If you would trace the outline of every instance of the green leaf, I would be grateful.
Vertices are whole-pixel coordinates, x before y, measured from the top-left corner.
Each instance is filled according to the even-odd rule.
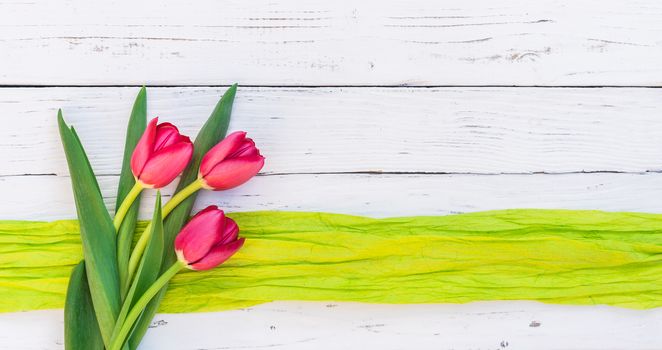
[[[151,226],[150,239],[147,246],[135,275],[134,280],[129,290],[117,320],[112,336],[113,340],[117,335],[122,327],[129,312],[136,302],[144,293],[156,280],[159,276],[164,248],[163,243],[163,225],[161,207],[161,197],[160,192],[157,192],[157,197]]]
[[[201,160],[206,152],[226,136],[227,132],[237,87],[235,83],[225,93],[217,104],[211,115],[198,134],[194,143],[194,154],[191,162],[182,175],[176,191],[177,192],[196,180]],[[176,207],[165,220],[164,229],[164,245],[165,249],[162,267],[169,267],[175,262],[176,256],[173,248],[174,244],[174,239],[189,217],[197,194],[193,194]],[[149,326],[167,289],[167,284],[148,305],[143,314],[137,323],[130,340],[130,349],[136,349]]]
[[[84,262],[81,261],[72,271],[66,297],[64,314],[65,316],[65,349],[70,350],[104,350],[104,345],[94,311],[90,294],[86,275]]]
[[[92,303],[84,267],[84,262],[80,262],[74,269],[70,277],[65,306],[65,349],[103,349],[103,343]],[[117,196],[116,211],[135,182],[130,166],[131,155],[146,126],[146,90],[143,86],[135,101],[127,129],[124,158]],[[118,234],[118,264],[121,283],[126,277],[132,237],[134,232],[138,214],[139,197],[131,207],[126,216]],[[129,286],[122,286],[122,296],[126,294],[125,288]]]
[[[58,121],[60,134],[68,162],[81,233],[85,266],[90,293],[99,327],[105,345],[108,346],[116,318],[119,312],[120,298],[117,266],[115,230],[112,221],[104,204],[96,179],[80,141],[73,128],[68,128],[63,119],[61,111],[58,112]]]
[[[135,181],[130,164],[132,155],[135,148],[146,127],[146,88],[143,86],[138,94],[134,103],[132,112],[127,127],[123,161],[119,184],[115,212],[119,207],[135,183]],[[131,246],[138,216],[140,196],[134,202],[125,216],[118,232],[117,241],[117,246],[118,268],[120,283],[121,296],[125,297],[128,287],[128,264],[131,251]]]

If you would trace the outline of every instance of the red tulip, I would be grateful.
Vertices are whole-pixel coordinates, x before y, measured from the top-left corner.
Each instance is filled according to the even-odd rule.
[[[193,145],[188,137],[180,134],[177,128],[173,125],[169,123],[162,123],[157,125],[158,118],[154,118],[149,123],[144,133],[136,146],[131,159],[131,166],[132,172],[136,179],[146,188],[160,188],[166,186],[171,182],[182,172],[189,162],[193,153]]]
[[[238,186],[244,183],[257,174],[262,168],[264,164],[264,158],[256,147],[252,139],[246,137],[246,132],[238,131],[229,135],[215,146],[209,150],[202,159],[198,177],[201,179],[204,188],[215,190],[227,190]]]
[[[231,219],[226,217],[223,211],[216,206],[209,206],[194,216],[184,227],[175,239],[175,250],[179,261],[185,264],[187,268],[194,270],[207,270],[216,267],[227,260],[242,247],[245,240],[244,238],[238,238],[239,229],[236,223]]]

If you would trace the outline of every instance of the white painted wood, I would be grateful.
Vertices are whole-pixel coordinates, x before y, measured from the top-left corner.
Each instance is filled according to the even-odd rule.
[[[231,124],[233,130],[247,130],[255,139],[267,158],[264,173],[366,172],[371,171],[398,172],[502,173],[604,171],[646,172],[662,170],[662,90],[634,88],[571,89],[507,88],[240,88]],[[19,88],[0,90],[0,119],[7,121],[0,130],[0,175],[43,174],[68,174],[56,124],[56,110],[61,106],[67,121],[75,126],[98,174],[119,174],[126,124],[138,88]],[[195,136],[225,88],[149,88],[149,115],[176,122],[186,134]]]
[[[458,85],[661,85],[662,40],[662,6],[658,0],[625,1],[549,0],[503,0],[496,3],[489,0],[340,1],[256,0],[249,6],[242,0],[223,1],[205,0],[162,3],[158,0],[97,2],[74,0],[39,1],[2,0],[0,6],[0,84],[60,85],[65,84],[205,84],[304,85]]]
[[[437,85],[662,86],[662,4],[658,1],[512,0],[386,1],[258,0],[250,2],[235,0],[86,2],[81,0],[26,1],[0,0],[0,85],[226,85],[232,83],[259,86]],[[225,193],[203,193],[197,207],[215,203],[232,211],[269,210],[325,211],[373,216],[426,215],[521,207],[662,212],[662,101],[659,89],[435,88],[252,88],[240,88],[231,129],[248,129],[269,159],[264,174],[246,185]],[[279,302],[231,312],[159,316],[142,349],[662,349],[662,309],[638,311],[599,306],[577,307],[521,302],[498,302],[461,305],[373,305],[342,303]],[[76,217],[67,172],[55,124],[55,109],[63,107],[68,121],[76,125],[91,157],[109,208],[113,203],[125,124],[137,88],[0,88],[0,219],[46,220]],[[63,349],[61,310],[0,314],[0,349]],[[225,88],[150,88],[149,112],[180,124],[184,132],[194,135]],[[142,216],[147,218],[153,196],[152,192],[144,202]],[[350,172],[383,172],[416,174],[342,174]],[[439,174],[444,172],[506,175]]]
[[[262,210],[312,211],[332,212],[376,217],[430,215],[440,215],[498,209],[522,208],[591,209],[613,211],[632,211],[662,213],[662,174],[651,174],[578,174],[552,175],[344,175],[293,175],[261,176],[238,188],[224,192],[203,191],[198,198],[195,211],[214,203],[231,212]],[[76,215],[69,178],[53,176],[18,177],[0,177],[0,193],[4,194],[0,219],[37,220],[74,219]],[[100,185],[109,210],[113,210],[117,177],[100,177]],[[141,217],[151,219],[155,191],[148,191],[141,204]],[[174,187],[164,188],[164,200],[168,199]]]
[[[505,349],[570,350],[575,349],[628,350],[659,349],[662,345],[662,334],[658,331],[662,320],[662,308],[640,311],[601,306],[571,306],[549,305],[532,302],[484,302],[459,305],[379,305],[327,302],[275,302],[235,311],[191,314],[159,314],[156,318],[140,349],[180,350],[245,349],[379,349],[389,350],[402,349]],[[63,322],[61,309],[20,313],[0,314],[0,344],[12,343],[15,350],[63,350]]]

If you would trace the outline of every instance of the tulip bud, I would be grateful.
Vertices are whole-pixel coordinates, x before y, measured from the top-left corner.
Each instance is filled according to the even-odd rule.
[[[238,186],[244,183],[257,174],[262,168],[264,164],[264,158],[256,147],[252,139],[246,137],[246,132],[240,131],[231,134],[209,150],[202,159],[198,176],[201,181],[204,188],[215,190],[227,190]]]
[[[243,246],[244,238],[238,238],[239,229],[236,223],[231,219],[226,217],[223,211],[216,206],[209,206],[194,216],[184,227],[177,236],[175,240],[175,250],[179,261],[185,264],[187,268],[194,270],[207,270],[216,267],[227,260]]]
[[[167,185],[171,182],[182,172],[189,162],[193,153],[193,146],[189,138],[180,134],[177,128],[173,125],[169,123],[162,123],[157,125],[158,118],[154,118],[149,123],[144,133],[137,144],[131,158],[131,166],[132,172],[136,179],[143,187],[150,188],[161,188]]]

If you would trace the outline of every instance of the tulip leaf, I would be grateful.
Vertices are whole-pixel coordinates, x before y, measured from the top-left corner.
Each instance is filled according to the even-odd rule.
[[[194,153],[191,162],[182,175],[176,191],[178,192],[197,179],[197,175],[201,160],[205,153],[225,137],[228,129],[234,100],[238,84],[233,84],[224,94],[214,109],[207,121],[201,129],[194,142]],[[176,207],[165,220],[164,227],[164,244],[165,250],[163,256],[162,271],[173,264],[176,259],[174,248],[174,239],[190,216],[195,200],[196,194],[193,194]],[[152,300],[146,308],[141,317],[137,322],[129,342],[131,350],[135,350],[146,332],[152,320],[167,289],[167,284]]]
[[[144,293],[156,280],[159,276],[164,248],[163,243],[163,226],[161,206],[161,197],[160,192],[157,192],[157,197],[151,226],[150,238],[138,268],[119,315],[113,333],[113,339],[117,336],[124,323],[129,312],[136,302]]]
[[[135,183],[135,180],[130,165],[133,152],[146,127],[146,89],[144,86],[137,95],[127,127],[125,145],[122,168],[119,183],[115,210],[116,212],[127,195]],[[131,252],[131,246],[138,216],[140,196],[134,202],[125,216],[118,232],[117,241],[117,253],[121,295],[124,297],[129,287],[128,276],[128,265]]]
[[[70,350],[104,350],[104,345],[103,340],[99,329],[90,294],[85,269],[85,265],[82,260],[72,271],[66,297],[64,314],[65,318],[64,327],[65,325],[65,349]]]
[[[69,168],[80,227],[85,263],[85,269],[91,297],[100,331],[106,347],[110,344],[110,338],[119,310],[120,300],[119,281],[117,267],[115,230],[112,221],[103,201],[96,179],[84,150],[74,129],[67,126],[63,119],[61,110],[58,114],[59,129]]]
[[[103,349],[103,344],[91,299],[83,261],[76,266],[70,277],[65,304],[65,349]],[[143,86],[135,101],[127,130],[127,134],[123,164],[118,190],[116,210],[135,182],[130,166],[131,155],[146,126],[146,90]],[[139,201],[138,197],[127,213],[118,234],[118,264],[120,276],[120,283],[125,282],[126,278],[131,242],[137,220]],[[124,295],[128,286],[121,286]]]

